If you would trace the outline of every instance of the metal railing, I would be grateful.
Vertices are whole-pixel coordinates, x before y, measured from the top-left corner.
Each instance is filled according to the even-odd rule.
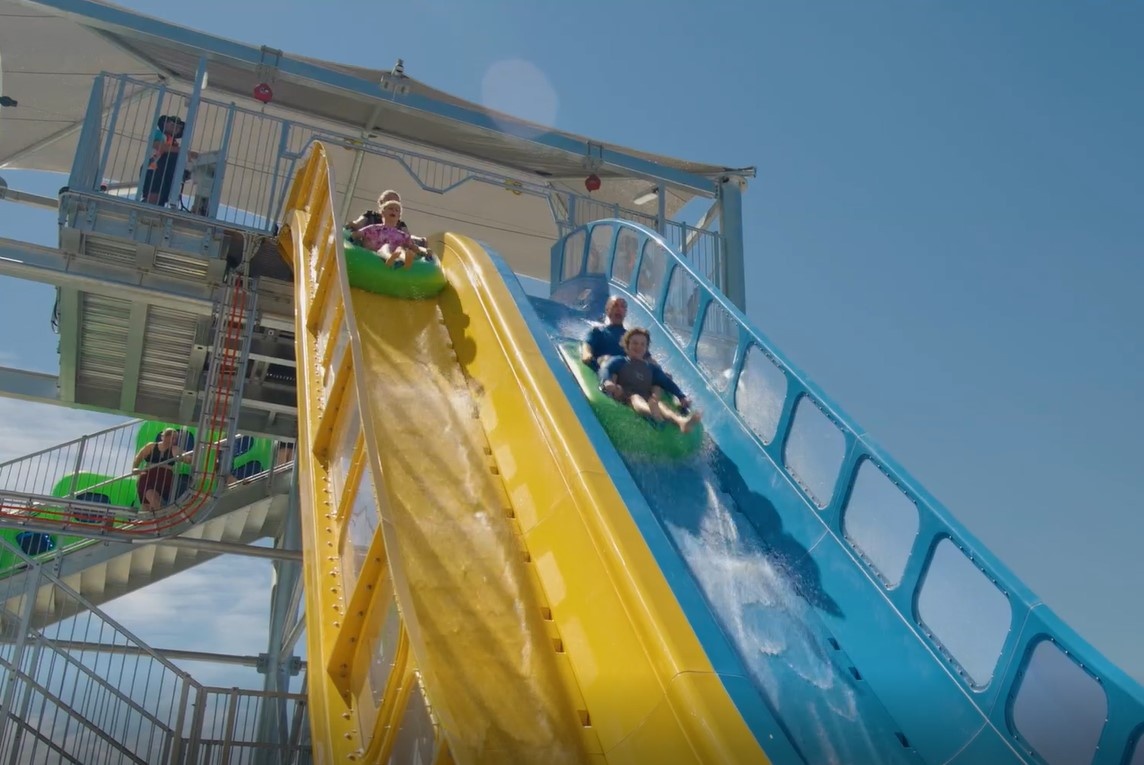
[[[171,207],[257,231],[269,231],[276,220],[297,158],[310,140],[313,130],[236,105],[205,98],[194,101],[191,95],[127,76],[100,74],[93,88],[68,187],[73,191],[103,192],[147,203]],[[194,120],[186,124],[193,107]]]
[[[694,227],[680,221],[666,220],[664,224],[664,240],[677,252],[682,253],[693,269],[702,274],[720,289],[725,287],[725,275],[722,263],[722,235],[718,232]],[[558,221],[562,233],[566,236],[592,222],[607,219],[623,220],[641,225],[651,230],[656,230],[657,220],[656,215],[611,204],[574,194],[569,205],[570,214]],[[609,244],[599,244],[592,242],[592,248],[596,249],[595,258],[602,258]],[[590,261],[593,253],[589,252]]]
[[[147,440],[149,424],[142,421],[132,421],[0,464],[0,537],[13,542],[28,554],[46,553],[74,542],[94,530],[127,525],[139,518],[136,474],[133,469],[133,461],[143,441]],[[73,530],[77,536],[57,537],[44,532],[45,526],[62,531]],[[13,561],[0,552],[0,572],[8,569]]]
[[[28,574],[20,580],[0,580],[0,763],[14,765],[28,763],[138,763],[142,765],[183,765],[193,763],[295,763],[308,761],[308,753],[299,740],[305,717],[304,695],[205,687],[89,603],[44,567],[0,539],[0,552],[20,559]],[[292,725],[281,741],[258,741],[256,723],[262,704],[276,704]],[[63,612],[79,614],[38,631],[31,627],[40,611],[57,607],[59,599],[72,602]]]
[[[273,693],[232,688],[207,687],[200,689],[201,719],[197,740],[198,756],[193,762],[241,765],[295,763],[305,752],[300,743],[303,726],[305,722],[306,698],[303,694]],[[277,704],[281,706],[280,712],[289,723],[288,734],[282,741],[260,741],[258,737],[259,721],[265,704]],[[184,745],[189,748],[192,740],[188,739]]]
[[[239,439],[235,429],[241,398],[242,378],[249,353],[257,297],[254,284],[240,273],[228,275],[223,295],[214,312],[215,332],[203,407],[197,429],[177,429],[176,445],[183,452],[164,463],[146,463],[147,471],[134,469],[141,449],[158,435],[153,427],[147,439],[139,437],[148,424],[128,424],[51,449],[0,466],[0,526],[19,527],[16,540],[28,552],[44,552],[48,549],[29,549],[18,535],[27,532],[40,532],[39,537],[22,537],[36,545],[46,545],[46,532],[63,531],[81,536],[124,539],[173,534],[189,526],[222,490],[231,471],[231,457],[253,441]],[[163,508],[142,513],[147,485],[163,496]],[[141,483],[154,468],[169,471],[169,487]],[[107,475],[83,469],[88,464],[108,470]]]
[[[546,197],[560,235],[594,219],[619,218],[655,228],[656,214],[606,203],[572,190],[510,176],[494,166],[464,159],[435,157],[404,146],[392,145],[277,117],[205,97],[197,98],[156,83],[105,73],[95,79],[74,162],[68,189],[89,193],[107,193],[145,203],[162,204],[261,233],[272,233],[278,227],[290,181],[300,161],[315,141],[357,152],[349,184],[353,186],[365,155],[395,161],[422,189],[443,195],[469,182],[483,183],[532,196]],[[665,220],[665,238],[685,254],[699,272],[722,286],[722,237],[719,232],[694,228],[680,221]],[[164,151],[167,142],[177,142],[177,151]],[[173,125],[168,136],[157,126]]]
[[[90,488],[111,494],[115,487],[105,481],[130,478],[132,459],[136,452],[142,421],[135,420],[115,426],[0,464],[0,490],[3,494],[42,496],[48,495],[73,497]],[[109,477],[98,482],[104,485],[84,484],[82,478],[84,474]]]
[[[38,560],[66,555],[83,547],[103,542],[112,535],[107,528],[109,517],[113,529],[126,530],[139,520],[137,504],[127,507],[109,507],[107,496],[100,493],[107,482],[97,482],[76,494],[81,499],[90,498],[97,503],[88,513],[76,501],[66,505],[75,519],[75,525],[50,520],[59,510],[42,494],[38,500],[21,497],[19,509],[13,510],[11,497],[6,498],[0,489],[0,501],[9,503],[0,514],[0,537],[17,547],[26,555]],[[283,454],[286,445],[275,442],[272,449],[261,449],[256,458],[246,462],[236,471],[233,465],[227,488],[239,490],[248,483],[265,479],[265,497],[281,492],[289,483],[295,464],[292,456]],[[22,561],[7,554],[0,548],[0,578],[19,570]],[[110,482],[121,480],[132,484],[127,490],[135,492],[133,474]],[[268,452],[273,455],[270,462],[263,463],[259,457]],[[70,476],[60,482],[69,485]],[[84,474],[91,478],[101,478],[96,475]],[[253,440],[243,436],[239,440]],[[189,475],[179,477],[189,480]]]
[[[1139,762],[1144,750],[1144,690],[1059,619],[819,389],[800,373],[709,280],[651,229],[621,220],[600,220],[572,231],[552,248],[553,285],[603,274],[611,291],[628,291],[662,328],[779,472],[784,471],[798,488],[791,494],[768,497],[778,506],[800,517],[811,511],[855,562],[855,572],[878,591],[874,600],[898,612],[879,623],[901,623],[904,632],[889,640],[876,628],[852,617],[839,627],[868,657],[862,676],[900,722],[915,719],[910,706],[918,693],[927,698],[927,720],[942,711],[944,733],[970,740],[987,730],[997,737],[987,744],[1041,762],[1032,752],[1054,755],[1067,744],[1070,760],[1101,763]],[[927,722],[904,730],[918,751],[947,744]],[[923,687],[909,685],[919,681],[910,659],[933,668]],[[968,703],[978,710],[955,728],[951,722]],[[868,610],[870,600],[850,603],[855,614]],[[1062,701],[1059,710],[1043,705],[1046,697]]]

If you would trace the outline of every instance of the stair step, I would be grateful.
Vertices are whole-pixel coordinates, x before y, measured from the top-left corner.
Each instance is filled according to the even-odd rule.
[[[129,546],[112,543],[109,558],[101,560],[92,548],[84,548],[73,554],[97,556],[85,569],[65,575],[62,579],[66,585],[79,593],[85,602],[98,606],[215,558],[218,554],[189,548],[165,546],[161,543]],[[262,498],[248,506],[222,514],[187,531],[183,537],[247,544],[279,533],[288,505],[285,496]],[[55,586],[46,585],[38,590],[34,613],[35,626],[51,624],[78,614],[84,610],[82,603],[74,598],[55,591]],[[10,610],[19,606],[13,599],[6,605]],[[123,551],[114,555],[117,546]],[[89,560],[78,556],[75,561]]]

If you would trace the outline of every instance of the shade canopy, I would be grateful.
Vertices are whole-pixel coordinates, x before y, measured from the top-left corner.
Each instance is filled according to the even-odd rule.
[[[726,175],[753,176],[753,168],[732,168],[649,154],[538,125],[459,99],[396,71],[369,69],[285,53],[205,34],[97,0],[0,1],[0,88],[19,105],[0,109],[0,166],[63,172],[70,170],[94,77],[101,72],[125,74],[146,82],[165,82],[188,91],[202,58],[208,62],[208,96],[233,101],[333,134],[378,141],[523,182],[584,195],[584,178],[592,172],[603,180],[592,201],[655,213],[656,203],[633,204],[652,187],[665,188],[668,217],[696,196],[713,196],[716,180]],[[423,230],[460,229],[491,242],[516,267],[539,277],[547,276],[547,247],[557,235],[546,200],[467,183],[445,194],[435,194],[410,183],[399,161],[368,155],[358,168],[347,210],[371,206],[381,190],[397,186],[402,192],[410,225]],[[340,195],[348,193],[355,163],[353,150],[332,153]],[[273,101],[264,107],[251,96],[254,86],[264,81],[273,89]]]

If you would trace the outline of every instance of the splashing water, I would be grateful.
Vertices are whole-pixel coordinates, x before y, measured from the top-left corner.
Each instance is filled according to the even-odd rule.
[[[833,602],[800,570],[812,556],[783,531],[781,519],[765,497],[753,496],[756,507],[743,506],[743,495],[752,493],[740,476],[737,491],[726,489],[728,474],[738,469],[708,437],[701,452],[685,464],[666,465],[621,454],[652,512],[666,530],[706,598],[715,617],[738,650],[756,687],[762,692],[808,763],[917,763],[916,753],[903,749],[892,733],[896,727],[877,699],[838,662],[839,653],[827,643],[828,633],[816,609]],[[538,299],[533,302],[553,341],[582,337],[592,322],[568,308]],[[757,515],[767,511],[774,516],[769,534],[760,529]],[[709,430],[720,416],[719,407],[704,406]],[[664,358],[665,366],[671,373],[672,358]]]
[[[911,757],[891,735],[872,737],[869,728],[889,730],[892,725],[874,697],[858,689],[847,668],[836,663],[818,614],[800,590],[800,577],[782,556],[772,552],[730,496],[719,489],[718,478],[705,462],[710,453],[685,466],[667,466],[629,461],[629,467],[650,506],[662,522],[712,608],[714,614],[744,660],[756,686],[762,691],[810,763],[911,762]]]

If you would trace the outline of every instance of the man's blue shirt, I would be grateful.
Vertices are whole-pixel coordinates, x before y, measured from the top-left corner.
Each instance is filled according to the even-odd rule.
[[[609,324],[594,327],[585,335],[584,342],[589,346],[593,357],[588,366],[595,371],[599,372],[599,359],[605,356],[621,356],[625,354],[621,341],[626,330],[622,325]]]

